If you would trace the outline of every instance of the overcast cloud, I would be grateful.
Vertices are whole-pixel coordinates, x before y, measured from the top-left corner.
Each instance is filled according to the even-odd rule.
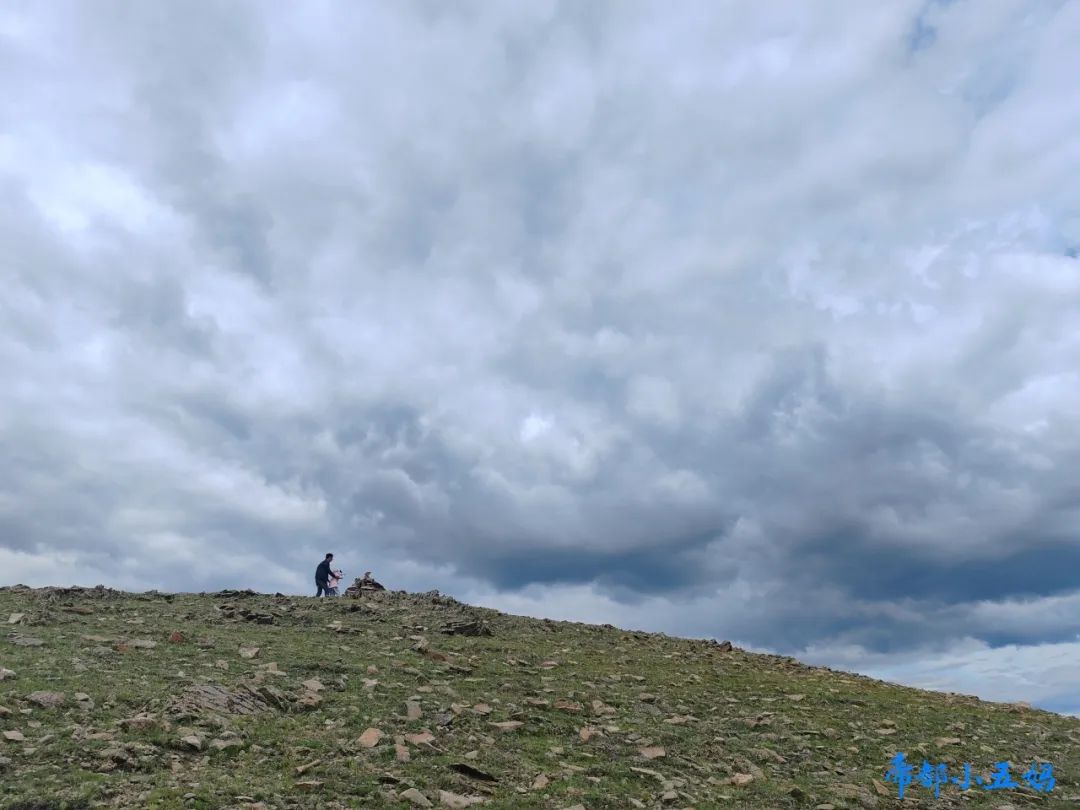
[[[441,591],[504,609],[725,639],[907,682],[1080,713],[1080,138],[1080,2],[1017,0],[770,2],[287,3],[98,2],[3,2],[0,16],[0,581],[195,590],[240,587],[306,593],[321,553],[333,549],[349,577],[371,568],[389,587]]]

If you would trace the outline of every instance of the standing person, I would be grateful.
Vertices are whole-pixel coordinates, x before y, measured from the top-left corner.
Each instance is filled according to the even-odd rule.
[[[318,566],[315,573],[315,583],[317,587],[316,597],[322,597],[324,594],[329,595],[329,588],[328,583],[331,573],[331,564],[333,557],[333,553],[327,553],[324,559]]]

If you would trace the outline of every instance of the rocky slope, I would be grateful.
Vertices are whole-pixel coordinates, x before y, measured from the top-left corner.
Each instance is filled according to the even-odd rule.
[[[0,806],[12,808],[111,807],[245,808],[321,807],[651,808],[774,807],[838,808],[1075,806],[1080,800],[1080,721],[1039,711],[906,688],[707,642],[588,625],[521,618],[470,607],[440,595],[365,590],[358,597],[323,600],[238,592],[207,594],[125,594],[105,589],[30,589],[18,586],[0,590]],[[917,779],[923,759],[959,778],[966,762],[985,785],[943,784],[938,798]],[[883,778],[898,751],[917,768],[901,802],[896,784]],[[1053,790],[1039,792],[1021,777],[1037,759],[1053,764]],[[995,762],[1011,760],[1015,788],[988,790]]]

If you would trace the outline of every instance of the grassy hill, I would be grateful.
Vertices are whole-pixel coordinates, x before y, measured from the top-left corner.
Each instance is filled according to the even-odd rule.
[[[450,807],[524,808],[901,807],[1065,807],[1080,802],[1080,720],[1019,707],[907,688],[707,642],[573,623],[528,619],[470,607],[438,594],[385,592],[332,600],[228,592],[213,594],[126,594],[104,589],[30,589],[19,586],[0,590],[0,805],[8,808],[113,807],[243,808]],[[1018,787],[1004,791],[945,784],[938,799],[915,779],[902,803],[883,777],[898,750],[917,768],[926,759],[960,777],[965,763],[988,780],[997,761],[1010,760]],[[1056,784],[1050,793],[1035,792],[1020,776],[1037,757],[1052,763]]]

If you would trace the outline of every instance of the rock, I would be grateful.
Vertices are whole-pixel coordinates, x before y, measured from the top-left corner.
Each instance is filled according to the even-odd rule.
[[[381,730],[374,728],[369,728],[356,740],[360,745],[366,748],[371,748],[375,747],[384,735]]]
[[[25,617],[25,613],[11,613],[8,619],[8,624],[12,625],[16,625],[24,622]]]
[[[270,686],[242,686],[232,690],[215,683],[195,684],[169,700],[166,709],[167,715],[176,719],[198,719],[208,715],[254,715],[276,708],[283,711],[290,707],[290,702],[284,694]]]
[[[490,782],[497,782],[498,778],[477,768],[467,763],[454,763],[449,766],[451,770],[479,781]]]
[[[410,788],[399,793],[399,797],[408,801],[415,806],[422,807],[433,807],[431,801],[415,788]]]
[[[784,764],[787,762],[786,758],[771,749],[761,748],[757,748],[750,750],[754,755],[760,759],[766,759],[780,764]]]
[[[366,592],[385,591],[385,587],[373,579],[370,571],[364,573],[363,577],[356,578],[352,584],[344,591],[343,596],[348,597],[360,597]]]
[[[8,730],[3,732],[4,739],[10,742],[21,742],[25,740],[24,734],[17,730]]]
[[[715,649],[720,652],[728,652],[732,651],[733,647],[731,641],[725,640],[715,645]]]
[[[595,727],[587,726],[580,729],[579,734],[580,739],[584,742],[588,742],[593,737],[600,733]]]
[[[42,646],[46,643],[40,638],[16,635],[10,638],[11,643],[17,646],[30,647],[38,647]]]
[[[189,748],[198,751],[202,751],[204,746],[204,741],[200,736],[193,734],[183,736],[180,740],[182,747]]]
[[[324,782],[320,780],[305,780],[301,781],[294,782],[294,787],[301,790],[312,791],[318,790],[323,786]]]
[[[845,800],[857,802],[860,806],[870,808],[875,807],[878,803],[878,799],[874,796],[866,789],[858,785],[845,783],[843,784],[834,785],[832,789],[836,796]]]
[[[490,724],[499,731],[503,733],[511,732],[515,731],[523,726],[525,722],[519,721],[504,721],[500,722],[494,722]]]
[[[730,779],[730,783],[739,787],[743,787],[753,782],[755,778],[751,773],[734,773]]]
[[[734,763],[736,767],[740,768],[742,772],[746,772],[758,779],[764,779],[765,775],[761,768],[744,757],[739,756],[734,758]]]
[[[264,625],[270,625],[274,623],[274,615],[269,613],[251,611],[244,609],[238,611],[241,618],[247,621],[253,622]]]
[[[549,778],[543,774],[539,774],[532,783],[532,789],[537,790],[541,790],[547,787],[550,783]]]
[[[325,689],[325,687],[318,679],[310,679],[302,682],[302,686],[309,691],[314,692],[318,692]]]
[[[888,796],[890,792],[886,785],[882,782],[876,779],[871,779],[871,783],[876,793],[881,796]]]
[[[567,699],[559,698],[554,701],[553,708],[556,709],[571,712],[581,712],[584,708],[581,703]]]
[[[472,806],[485,803],[487,801],[483,797],[469,796],[464,796],[440,789],[439,794],[439,801],[442,806],[458,810]]]
[[[241,646],[239,649],[239,654],[241,658],[248,659],[254,659],[259,657],[260,653],[260,647],[253,647]]]
[[[666,752],[664,748],[659,746],[650,746],[639,749],[639,754],[649,760],[666,757]]]
[[[36,691],[29,694],[26,698],[28,702],[33,703],[43,708],[51,708],[63,705],[66,701],[66,697],[63,693],[42,691]]]
[[[409,762],[411,757],[409,750],[404,744],[396,743],[395,746],[395,756],[397,761],[404,763]]]
[[[295,768],[295,772],[296,776],[300,776],[311,770],[321,764],[323,760],[315,760],[299,766]]]
[[[607,705],[602,700],[593,700],[591,703],[593,714],[603,716],[615,714],[618,712],[614,707]]]
[[[940,738],[936,738],[934,742],[936,746],[956,745],[961,744],[962,740],[956,737],[944,737]]]
[[[410,721],[414,721],[420,719],[422,715],[421,703],[414,701],[407,701],[406,704],[407,719]]]
[[[485,703],[478,703],[473,706],[472,709],[473,712],[479,715],[486,715],[491,714],[492,710],[491,706]]]
[[[132,756],[128,752],[121,748],[106,748],[100,752],[99,757],[107,762],[105,770],[111,770],[112,768],[131,765],[134,761]]]
[[[441,632],[448,635],[460,635],[473,637],[488,636],[494,635],[487,623],[481,620],[468,620],[462,621],[449,622],[442,627]]]
[[[435,739],[434,735],[427,731],[423,731],[418,733],[405,735],[404,739],[410,743],[416,745],[429,745],[433,743]]]
[[[0,667],[0,681],[16,678],[16,672],[2,667]]]
[[[146,714],[142,714],[134,717],[120,720],[117,724],[123,729],[133,731],[146,731],[157,727],[160,723],[159,719],[155,716]]]
[[[185,642],[185,636],[179,631],[173,631],[168,638],[168,642],[172,644],[180,644]]]
[[[157,642],[147,639],[134,639],[127,642],[126,643],[128,647],[135,649],[143,649],[147,650],[156,648]]]

